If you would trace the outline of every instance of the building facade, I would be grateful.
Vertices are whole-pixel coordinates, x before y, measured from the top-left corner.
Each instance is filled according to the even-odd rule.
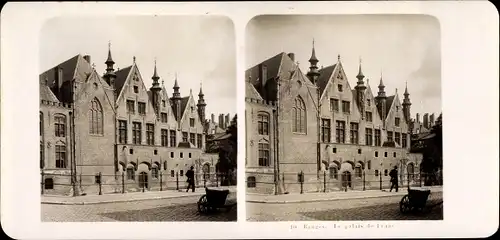
[[[381,77],[377,95],[373,94],[369,83],[363,74],[361,63],[356,78],[356,85],[351,87],[339,56],[336,64],[321,69],[317,67],[318,61],[313,45],[309,71],[304,74],[295,61],[295,54],[282,52],[260,63],[246,71],[246,108],[245,112],[246,136],[246,169],[247,191],[252,192],[270,193],[299,192],[302,184],[303,191],[339,190],[346,188],[355,188],[361,184],[368,188],[379,187],[380,181],[389,182],[388,172],[397,165],[402,180],[417,172],[423,156],[409,152],[410,142],[410,131],[409,126],[411,113],[408,89],[406,88],[401,101],[396,88],[395,94],[388,96],[385,92],[385,86]]]
[[[98,191],[98,181],[102,184],[102,192],[116,192],[122,190],[122,182],[126,182],[126,192],[142,189],[150,190],[159,186],[161,175],[164,177],[163,184],[171,184],[180,176],[184,185],[184,174],[192,165],[200,173],[213,173],[217,159],[217,154],[205,154],[205,112],[206,102],[201,88],[196,100],[191,90],[187,96],[181,96],[179,84],[176,77],[172,97],[168,95],[162,81],[161,85],[155,62],[152,87],[145,86],[134,56],[132,65],[115,71],[111,52],[109,48],[105,72],[102,76],[97,73],[89,55],[77,55],[40,74],[40,165],[42,173],[42,185],[45,191],[60,194],[71,194],[75,189],[80,193],[94,193]]]

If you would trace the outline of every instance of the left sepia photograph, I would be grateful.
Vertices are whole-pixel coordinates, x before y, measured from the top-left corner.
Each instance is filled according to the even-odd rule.
[[[237,157],[236,46],[233,22],[229,18],[218,16],[156,16],[86,17],[58,17],[47,21],[41,31],[39,70],[40,153],[41,218],[43,222],[180,221],[237,221],[236,181]]]

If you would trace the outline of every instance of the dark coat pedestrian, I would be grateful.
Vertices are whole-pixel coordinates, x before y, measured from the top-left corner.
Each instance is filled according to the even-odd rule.
[[[186,172],[187,182],[188,184],[186,192],[188,192],[191,187],[193,193],[194,192],[195,192],[194,175],[194,168],[192,165],[189,170]]]
[[[395,166],[394,169],[391,170],[389,174],[391,181],[390,179],[391,184],[390,193],[394,187],[396,192],[398,192],[398,175],[397,166]]]

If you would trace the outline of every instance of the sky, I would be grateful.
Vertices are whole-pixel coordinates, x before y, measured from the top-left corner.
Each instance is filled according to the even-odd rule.
[[[55,18],[47,21],[41,31],[40,47],[40,73],[49,69],[78,54],[85,55],[90,55],[98,73],[103,74],[108,51],[108,46],[110,42],[115,68],[123,68],[132,65],[134,56],[147,89],[151,86],[155,59],[159,76],[164,82],[167,92],[171,96],[173,92],[174,81],[176,73],[182,96],[188,96],[191,88],[197,102],[201,83],[207,104],[206,109],[207,118],[213,113],[217,116],[221,113],[230,113],[232,117],[236,112],[236,48],[234,27],[232,22],[229,18],[214,16],[125,16],[121,17],[65,17]]]
[[[438,20],[430,16],[424,15],[283,15],[267,15],[254,17],[247,25],[245,40],[246,50],[246,68],[249,68],[281,52],[295,53],[295,58],[304,74],[308,71],[313,39],[320,68],[335,64],[339,55],[351,87],[355,86],[360,60],[365,79],[369,79],[370,86],[375,97],[378,90],[379,81],[382,75],[387,95],[394,95],[397,89],[401,101],[407,83],[412,104],[411,108],[412,118],[418,113],[436,113],[437,117],[441,111],[441,69],[440,28]]]

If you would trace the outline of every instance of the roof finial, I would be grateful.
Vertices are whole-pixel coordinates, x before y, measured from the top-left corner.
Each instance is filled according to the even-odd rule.
[[[109,39],[108,44],[108,50],[110,50],[111,45],[111,41]]]
[[[312,41],[313,49],[315,46],[315,41],[314,36]]]
[[[164,79],[162,79],[162,86],[164,86]]]
[[[133,62],[135,65],[136,60],[136,56],[133,56]]]
[[[96,67],[95,63],[92,63],[92,68],[95,69],[95,65]]]
[[[338,61],[340,61],[340,54],[338,54]]]

